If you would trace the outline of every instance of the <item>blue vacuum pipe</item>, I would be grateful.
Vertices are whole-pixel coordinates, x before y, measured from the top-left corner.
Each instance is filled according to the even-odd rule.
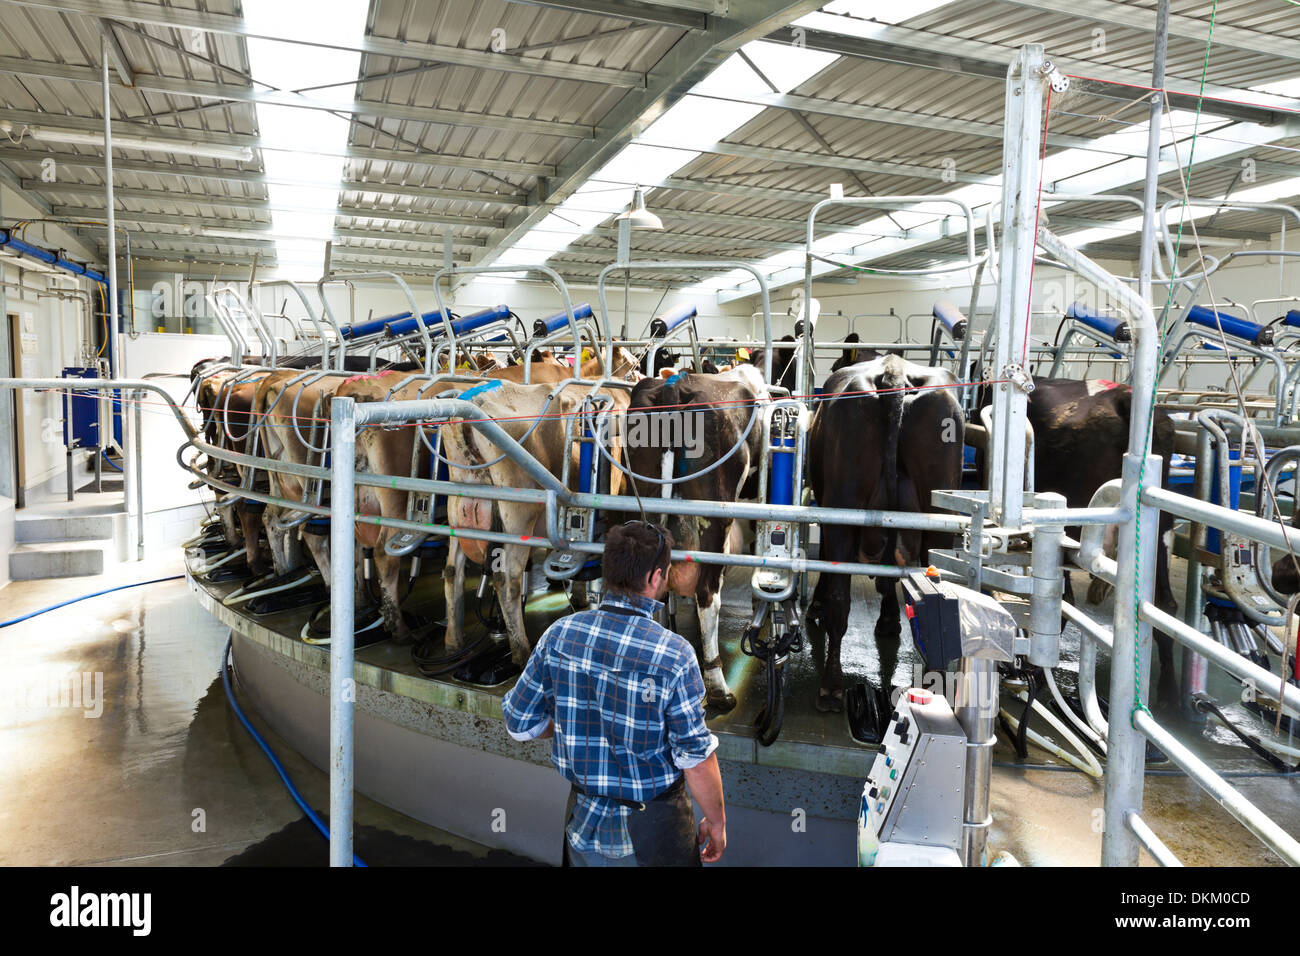
[[[1075,302],[1067,309],[1066,317],[1077,321],[1109,337],[1116,342],[1126,343],[1131,341],[1131,331],[1128,323],[1120,319],[1099,314],[1089,309],[1081,303]]]
[[[1256,346],[1272,346],[1274,339],[1274,328],[1260,325],[1245,319],[1227,314],[1202,306],[1193,306],[1186,311],[1186,321],[1208,328],[1217,330],[1220,326],[1225,334],[1247,341]]]
[[[372,320],[359,324],[344,326],[340,330],[343,338],[349,340],[366,336],[384,331],[390,324],[404,320],[410,320],[411,314],[409,311]],[[421,314],[421,320],[427,325],[442,321],[442,313],[434,311]],[[416,328],[412,322],[411,329]]]
[[[542,337],[553,333],[568,325],[568,318],[567,313],[563,311],[547,318],[535,320],[533,327],[533,337]],[[588,303],[582,303],[573,307],[573,313],[575,321],[580,322],[592,317],[592,306]]]
[[[107,285],[107,277],[79,263],[67,259],[56,253],[31,244],[15,236],[11,229],[0,229],[0,246],[8,247],[21,255],[27,256],[75,275],[84,277],[96,282]]]
[[[466,316],[452,322],[453,334],[459,336],[493,322],[507,319],[512,313],[507,305],[497,305]],[[397,317],[397,321],[390,321],[385,328],[390,336],[397,337],[416,331],[417,324],[415,319],[407,317]],[[421,316],[421,320],[427,325],[433,322],[441,322],[441,313],[433,312]],[[430,331],[431,336],[436,337],[442,334],[443,329],[434,327]]]
[[[651,338],[657,339],[665,337],[670,332],[682,324],[697,315],[697,307],[693,305],[682,305],[673,308],[652,319],[649,330]]]
[[[955,304],[948,300],[943,299],[935,302],[932,308],[932,314],[948,331],[954,340],[960,341],[965,338],[968,324],[967,319]]]

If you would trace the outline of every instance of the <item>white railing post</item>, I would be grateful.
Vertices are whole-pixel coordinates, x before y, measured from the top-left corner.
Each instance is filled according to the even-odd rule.
[[[1140,814],[1142,806],[1147,738],[1133,725],[1132,712],[1136,699],[1146,701],[1150,678],[1151,625],[1138,619],[1138,603],[1152,600],[1156,542],[1158,531],[1158,509],[1138,501],[1138,482],[1144,459],[1128,452],[1123,458],[1121,504],[1135,515],[1135,519],[1119,526],[1110,688],[1102,856],[1102,866],[1137,866],[1140,842],[1127,823],[1130,814]],[[1146,457],[1143,483],[1159,483],[1161,463],[1159,456]]]
[[[331,432],[332,478],[330,514],[330,591],[331,613],[330,678],[330,866],[351,866],[353,861],[354,682],[354,601],[355,593],[354,532],[355,510],[354,471],[356,408],[354,399],[334,397],[331,403]]]
[[[1009,68],[1007,78],[1002,198],[1003,240],[1000,252],[994,379],[1005,379],[1019,370],[1028,375],[1026,348],[1040,178],[1043,104],[1046,81],[1044,47],[1031,43],[1021,47],[1018,58]],[[993,387],[993,428],[990,479],[991,502],[1002,526],[1019,527],[1022,512],[1025,459],[1026,390],[1004,380]]]

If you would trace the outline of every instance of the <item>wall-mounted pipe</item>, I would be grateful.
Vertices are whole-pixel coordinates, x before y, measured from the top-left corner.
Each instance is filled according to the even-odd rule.
[[[28,256],[47,265],[102,284],[107,284],[108,280],[104,275],[82,264],[66,258],[57,252],[51,251],[27,242],[17,237],[12,229],[0,228],[0,247],[8,248],[20,256]]]

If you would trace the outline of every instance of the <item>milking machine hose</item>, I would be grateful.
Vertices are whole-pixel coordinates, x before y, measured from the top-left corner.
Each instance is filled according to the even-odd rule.
[[[46,607],[28,613],[12,619],[0,622],[0,628],[8,627],[60,608],[91,598],[100,596],[117,591],[153,584],[183,579],[185,575],[176,575],[167,577],[124,584],[80,596]]]
[[[234,632],[232,628],[223,652],[222,663],[222,681],[226,695],[231,707],[240,721],[268,758],[293,799],[308,818],[328,842],[330,836],[329,830],[298,792],[287,772],[265,740],[251,724],[235,699],[230,679],[230,673],[233,669],[232,645]],[[359,867],[367,866],[354,852],[353,857],[353,865]]]
[[[122,467],[115,462],[109,457],[107,448],[101,449],[101,454],[105,462],[111,467],[118,472],[122,472]]]

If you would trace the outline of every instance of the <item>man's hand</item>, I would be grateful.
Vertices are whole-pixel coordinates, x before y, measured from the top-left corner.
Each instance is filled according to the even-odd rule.
[[[722,856],[726,847],[726,835],[725,822],[715,824],[707,818],[702,818],[699,823],[697,843],[703,848],[701,855],[702,861],[708,863],[717,862]]]
[[[722,784],[716,752],[702,762],[684,771],[687,785],[693,798],[699,805],[704,817],[698,827],[698,843],[702,846],[707,842],[707,847],[702,853],[703,862],[714,862],[721,858],[726,846],[725,813]]]

